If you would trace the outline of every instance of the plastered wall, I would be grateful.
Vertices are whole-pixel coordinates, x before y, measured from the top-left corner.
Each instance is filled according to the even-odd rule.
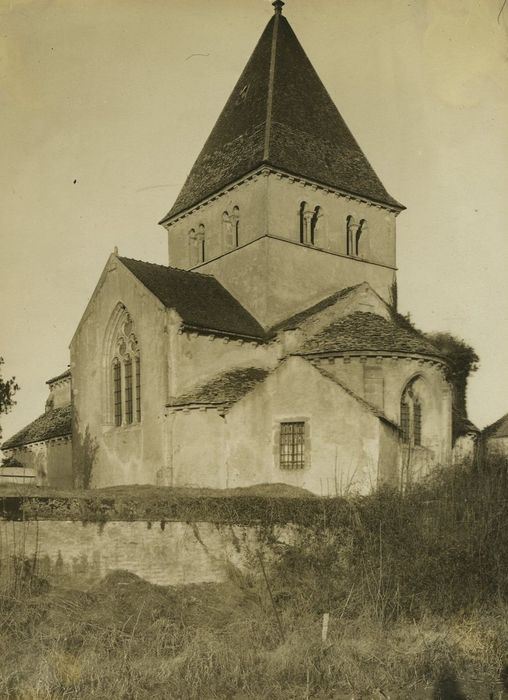
[[[136,278],[112,255],[93,298],[71,343],[71,365],[73,376],[74,421],[73,426],[73,461],[78,478],[84,465],[91,475],[91,485],[96,487],[122,483],[156,483],[161,480],[166,464],[164,445],[164,407],[168,397],[168,313],[160,302],[138,282]],[[112,414],[111,357],[106,346],[107,331],[113,314],[119,303],[124,305],[131,316],[139,345],[141,361],[141,422],[115,428]]]

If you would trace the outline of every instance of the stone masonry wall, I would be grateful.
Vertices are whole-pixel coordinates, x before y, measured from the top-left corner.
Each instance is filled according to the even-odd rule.
[[[63,521],[14,521],[0,520],[0,583],[13,573],[14,561],[36,561],[36,573],[51,584],[85,588],[97,582],[110,572],[119,569],[131,572],[154,584],[163,585],[176,585],[207,582],[218,582],[224,580],[227,574],[228,563],[240,564],[239,545],[255,541],[254,528],[222,526],[218,527],[210,523],[186,523],[180,522],[154,523],[150,526],[145,522],[109,522],[104,524]]]

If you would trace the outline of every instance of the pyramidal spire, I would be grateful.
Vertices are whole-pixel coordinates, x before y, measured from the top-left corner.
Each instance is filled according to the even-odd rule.
[[[161,222],[162,224],[263,165],[399,209],[404,207],[389,195],[348,128],[304,51],[282,11],[283,0],[274,0],[273,5],[275,10],[194,165],[173,207]]]

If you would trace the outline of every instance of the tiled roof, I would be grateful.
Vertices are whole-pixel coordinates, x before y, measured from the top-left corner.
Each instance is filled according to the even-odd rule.
[[[340,299],[346,297],[349,293],[363,284],[362,282],[361,284],[342,289],[327,297],[316,304],[279,323],[270,330],[269,333],[276,333],[285,330],[293,329],[297,327],[308,318],[326,309]]]
[[[72,370],[68,369],[66,371],[46,381],[46,384],[50,385],[51,384],[63,379],[70,378],[71,376],[71,371]]]
[[[285,17],[276,14],[269,22],[192,169],[174,205],[163,221],[173,217],[257,168],[263,164],[397,208],[404,208],[387,192],[343,120]]]
[[[248,367],[250,368],[239,368],[217,375],[205,383],[178,397],[173,398],[168,405],[174,407],[190,405],[229,405],[238,401],[268,376],[268,370],[260,368]]]
[[[166,307],[175,309],[182,318],[185,325],[194,328],[220,332],[257,339],[264,339],[264,331],[253,316],[212,276],[126,258],[118,258]]]
[[[318,365],[313,362],[313,366],[326,378],[330,380],[343,389],[344,391],[377,417],[387,423],[396,430],[400,430],[400,428],[396,423],[392,421],[378,408],[357,394],[335,376]]]
[[[71,427],[72,409],[71,404],[60,408],[51,409],[39,417],[2,444],[2,449],[10,449],[16,447],[20,447],[31,443],[45,441],[53,438],[67,436],[71,434]]]
[[[492,438],[501,438],[508,437],[508,414],[506,414],[497,421],[490,425],[485,428],[483,432],[484,436]]]
[[[420,333],[399,326],[393,322],[371,312],[356,312],[330,324],[303,343],[302,353],[345,352],[365,351],[370,352],[395,352],[413,353],[440,357],[440,352]]]
[[[460,411],[453,407],[452,412],[452,438],[453,444],[460,437],[462,437],[472,433],[479,434],[480,430]]]

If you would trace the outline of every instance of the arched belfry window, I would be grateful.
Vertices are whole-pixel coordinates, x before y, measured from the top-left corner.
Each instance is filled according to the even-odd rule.
[[[188,235],[189,255],[189,264],[191,268],[198,264],[198,256],[197,241],[196,232],[194,228],[190,228]]]
[[[233,232],[233,243],[234,247],[239,247],[240,243],[240,210],[238,206],[234,206],[233,211],[231,216],[231,220]]]
[[[420,377],[418,377],[407,384],[401,396],[400,411],[400,424],[403,442],[411,445],[418,446],[422,446],[423,422],[425,417],[424,406],[424,401],[422,396],[424,383]]]
[[[299,207],[299,240],[302,244],[313,245],[317,244],[320,221],[323,212],[320,206],[315,206],[314,209],[306,202],[302,201]]]
[[[223,246],[224,250],[230,250],[233,246],[233,227],[231,218],[228,211],[224,211],[222,215],[222,228]]]
[[[106,384],[110,387],[112,415],[114,425],[118,427],[132,424],[141,420],[141,362],[139,346],[133,323],[129,313],[123,305],[119,305],[114,314],[114,322],[110,335],[110,366],[111,380]]]
[[[367,223],[365,219],[361,219],[356,230],[355,235],[355,255],[360,257],[360,241],[362,236],[365,232],[367,227]]]
[[[351,257],[354,253],[354,245],[355,235],[357,227],[354,217],[350,214],[346,219],[346,254]]]
[[[205,232],[205,228],[204,224],[199,224],[196,239],[197,237],[197,250],[198,264],[205,262],[206,258],[206,250],[205,246],[206,242]]]
[[[313,211],[310,218],[310,241],[309,241],[312,245],[316,245],[318,241],[318,237],[320,220],[322,216],[322,210],[320,206],[316,206]]]

